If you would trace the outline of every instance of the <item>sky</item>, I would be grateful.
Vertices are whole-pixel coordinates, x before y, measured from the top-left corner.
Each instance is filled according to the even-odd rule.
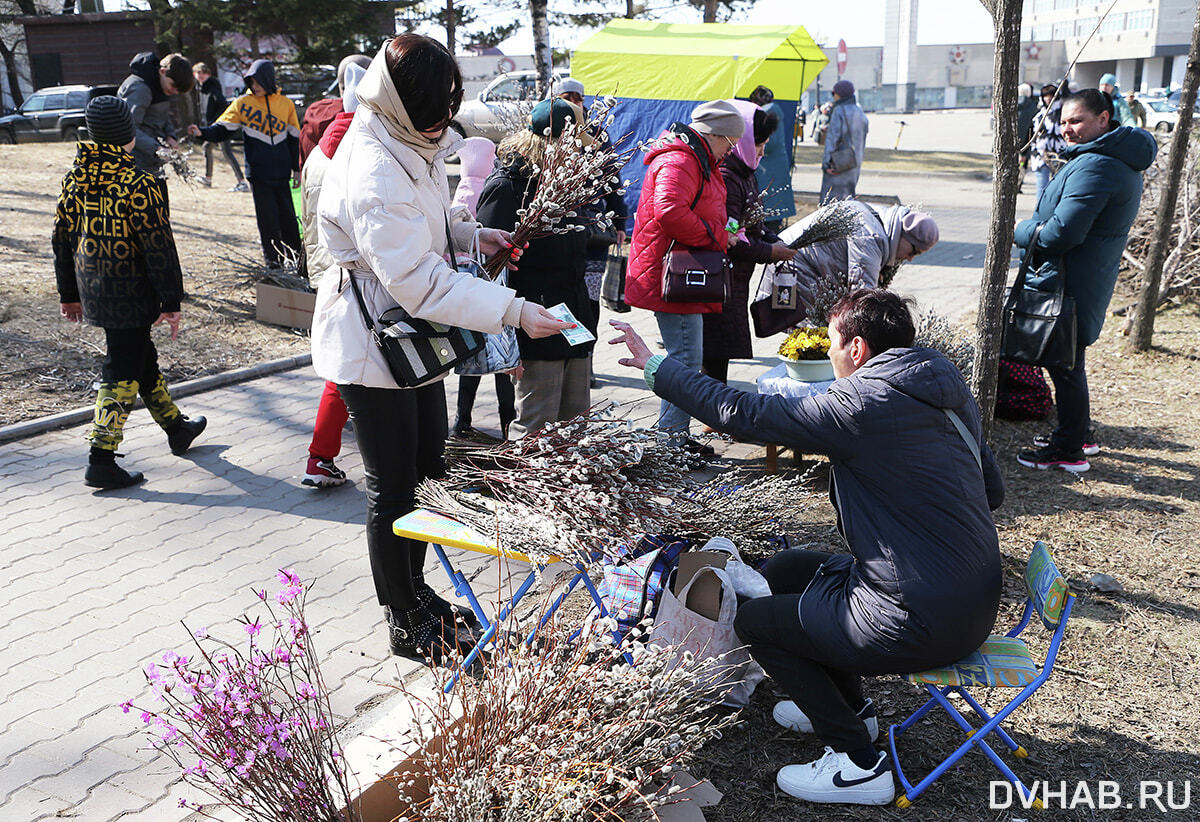
[[[885,0],[844,0],[834,3],[811,0],[757,0],[749,13],[730,22],[768,24],[796,23],[804,26],[815,39],[833,46],[840,39],[845,39],[848,47],[883,45]],[[993,41],[992,19],[978,0],[920,0],[918,7],[918,44],[961,44]],[[527,54],[532,52],[532,35],[527,27],[500,47],[508,54]],[[572,48],[591,33],[555,30],[552,34],[554,48]],[[679,11],[662,15],[660,19],[672,22],[701,22],[698,11],[685,7]],[[471,4],[481,16],[488,16],[488,2]],[[555,8],[563,0],[550,0],[551,9]]]

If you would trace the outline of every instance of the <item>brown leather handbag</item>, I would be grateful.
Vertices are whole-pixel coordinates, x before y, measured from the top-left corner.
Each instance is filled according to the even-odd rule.
[[[695,303],[723,303],[727,297],[731,279],[731,264],[724,252],[699,250],[687,248],[676,248],[673,240],[663,259],[662,288],[662,299],[666,302]]]

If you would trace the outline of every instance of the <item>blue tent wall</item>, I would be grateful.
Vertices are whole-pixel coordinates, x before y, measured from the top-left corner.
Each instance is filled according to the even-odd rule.
[[[688,122],[693,109],[703,101],[671,101],[628,98],[620,98],[620,103],[613,109],[614,123],[606,129],[614,141],[628,134],[634,144],[657,138],[674,122]],[[628,183],[625,198],[627,209],[631,219],[627,230],[632,231],[632,218],[636,210],[646,169],[644,152],[638,152],[621,172],[621,178]],[[776,99],[776,103],[783,113],[784,135],[793,135],[798,102]],[[793,148],[789,139],[788,144],[788,154],[791,161]],[[759,181],[760,189],[768,187],[767,181]],[[777,188],[785,182],[770,183],[770,187]]]

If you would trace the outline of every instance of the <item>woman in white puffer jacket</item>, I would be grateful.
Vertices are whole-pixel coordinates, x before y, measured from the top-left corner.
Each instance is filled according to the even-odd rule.
[[[462,98],[462,76],[450,52],[431,38],[405,33],[384,44],[358,85],[359,110],[326,172],[318,207],[318,233],[335,264],[322,278],[315,309],[312,340],[314,369],[325,379],[336,383],[353,419],[368,483],[367,542],[379,602],[385,606],[393,654],[437,660],[454,642],[454,610],[423,581],[426,544],[394,536],[392,521],[415,508],[415,489],[421,480],[441,475],[447,426],[445,391],[440,380],[415,388],[399,388],[369,335],[348,278],[354,276],[372,318],[396,306],[421,319],[494,334],[504,325],[518,326],[534,337],[548,336],[567,327],[539,305],[517,298],[513,290],[458,272],[448,261],[450,253],[468,249],[475,234],[485,255],[496,252],[512,240],[506,232],[483,228],[460,208],[452,210],[443,158],[456,151],[462,139],[447,127]],[[446,217],[455,249],[447,249]]]

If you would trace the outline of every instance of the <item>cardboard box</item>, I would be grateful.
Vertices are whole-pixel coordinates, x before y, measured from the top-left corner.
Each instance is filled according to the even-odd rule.
[[[719,620],[723,589],[721,581],[715,574],[705,573],[692,585],[684,605],[690,610],[700,614],[711,620]],[[689,551],[680,555],[672,589],[677,597],[686,585],[706,568],[724,568],[731,555],[723,551]]]
[[[284,288],[266,283],[259,282],[256,289],[256,319],[260,322],[294,328],[311,329],[315,305],[315,293]]]

